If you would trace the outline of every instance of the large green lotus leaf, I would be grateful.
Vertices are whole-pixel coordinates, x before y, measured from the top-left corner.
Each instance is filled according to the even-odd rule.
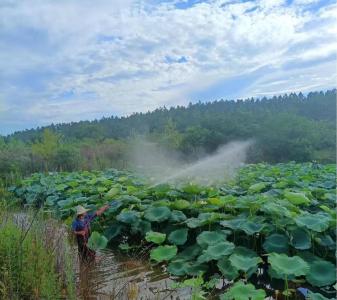
[[[107,212],[107,213],[111,213],[113,214],[117,212],[119,208],[123,206],[123,203],[120,201],[115,200],[109,203],[110,206]]]
[[[116,219],[119,221],[123,223],[131,224],[138,223],[139,221],[139,216],[140,216],[139,212],[135,211],[124,211],[117,215]]]
[[[222,197],[219,197],[215,198],[209,198],[208,201],[211,205],[214,205],[220,207],[224,207],[226,204],[226,200]]]
[[[106,194],[107,199],[108,198],[112,198],[115,197],[120,194],[121,190],[121,186],[117,185],[119,186],[112,187]]]
[[[258,264],[262,262],[262,259],[259,257],[249,257],[233,253],[230,257],[229,260],[232,266],[238,270],[241,270],[245,272],[246,274],[249,270],[253,269],[256,269],[258,265]]]
[[[233,251],[235,247],[235,246],[233,243],[226,241],[222,242],[220,242],[214,245],[209,246],[203,253],[203,261],[218,260],[222,257],[228,255],[230,255]]]
[[[236,279],[239,275],[239,274],[238,270],[234,267],[233,267],[231,263],[227,257],[223,257],[222,259],[218,260],[217,265],[219,269],[223,275],[227,280],[232,280]]]
[[[306,276],[307,281],[311,284],[318,287],[331,285],[332,284],[336,282],[336,267],[333,263],[326,261],[317,261],[310,264],[310,270],[308,274]]]
[[[59,196],[57,195],[51,195],[47,197],[45,203],[48,206],[54,206],[57,202],[59,198]]]
[[[290,243],[293,247],[297,249],[302,250],[310,249],[311,247],[311,237],[309,233],[304,229],[300,228],[296,228],[296,229],[290,232]]]
[[[306,300],[332,300],[330,297],[330,299],[325,297],[322,295],[318,293],[314,293],[310,291],[309,290]]]
[[[295,205],[309,205],[311,202],[307,196],[303,193],[293,192],[288,192],[288,191],[284,193],[284,197],[290,202]]]
[[[328,247],[330,249],[334,249],[336,248],[336,244],[335,242],[329,234],[323,235],[322,234],[315,237],[315,241],[320,245],[324,247]]]
[[[178,259],[185,260],[191,260],[198,256],[202,252],[202,248],[199,245],[195,244],[194,245],[186,247],[183,251],[178,254],[176,258]]]
[[[109,241],[114,238],[120,234],[123,228],[123,225],[117,223],[113,223],[104,231],[104,235],[108,240]]]
[[[264,182],[260,182],[252,185],[248,188],[248,192],[252,194],[255,193],[259,193],[263,190],[268,186],[268,183]]]
[[[184,245],[187,240],[188,233],[188,229],[187,228],[184,228],[180,229],[173,231],[169,234],[168,239],[172,244],[179,245]]]
[[[208,269],[208,265],[206,264],[201,264],[193,262],[194,263],[190,262],[186,267],[186,273],[191,276],[197,276],[201,274],[206,273]]]
[[[158,232],[150,231],[148,232],[147,232],[145,237],[146,241],[151,242],[158,244],[162,244],[165,240],[166,238],[166,234]]]
[[[288,252],[288,237],[282,234],[274,233],[267,237],[264,243],[263,242],[263,247],[266,251],[268,253],[274,252],[279,253],[284,253]]]
[[[220,224],[225,227],[230,228],[234,230],[240,230],[245,222],[247,221],[247,217],[242,215],[235,218],[234,219],[221,221]]]
[[[164,246],[160,246],[152,250],[151,249],[150,256],[151,259],[156,261],[157,262],[168,261],[175,257],[177,253],[177,248],[174,244],[174,246],[170,246],[166,245]]]
[[[67,199],[65,200],[61,200],[57,202],[57,205],[62,209],[69,208],[74,205],[74,201],[71,199]]]
[[[298,256],[296,256],[290,257],[284,254],[270,253],[272,254],[269,254],[268,260],[272,267],[275,272],[279,275],[284,277],[294,275],[292,276],[297,276],[306,275],[309,271],[309,266],[303,259]]]
[[[204,188],[195,184],[190,183],[190,184],[185,185],[180,189],[184,192],[190,195],[193,194],[198,194],[203,191]]]
[[[171,204],[171,208],[178,210],[182,210],[190,207],[190,205],[191,205],[189,201],[182,199],[180,199],[175,201]]]
[[[225,293],[219,297],[222,300],[264,300],[266,296],[266,294],[264,290],[259,289],[255,289],[254,285],[250,284],[245,284],[241,281],[238,281]]]
[[[196,239],[198,244],[203,247],[208,247],[206,246],[217,244],[217,243],[225,241],[226,237],[227,236],[220,231],[204,231],[196,237],[198,238]]]
[[[146,219],[152,222],[162,222],[170,218],[171,214],[171,213],[170,209],[164,206],[160,206],[162,207],[153,207],[146,210],[144,216]]]
[[[185,221],[187,226],[188,227],[193,229],[194,228],[200,227],[204,224],[203,223],[200,219],[196,218],[190,218]]]
[[[170,262],[167,268],[168,272],[173,275],[178,276],[182,276],[186,274],[186,270],[188,266],[188,263],[185,261],[180,260],[176,261]]]
[[[329,215],[325,213],[318,213],[314,214],[308,213],[306,212],[296,218],[295,221],[298,226],[307,228],[314,231],[318,232],[322,232],[329,228],[329,223],[331,219]]]
[[[131,225],[132,229],[132,233],[136,233],[139,232],[144,235],[148,232],[152,230],[151,227],[151,223],[147,221],[143,220],[139,220],[141,221],[135,223]]]
[[[246,234],[251,235],[255,234],[256,233],[261,231],[265,226],[265,224],[260,223],[249,220],[246,220],[248,221],[242,223],[240,229],[244,231]]]
[[[176,210],[172,210],[170,220],[171,222],[178,223],[184,222],[187,218],[185,214],[183,212]]]
[[[91,235],[88,241],[88,247],[93,250],[97,250],[106,248],[108,241],[106,237],[102,235],[101,236],[98,232],[94,231]]]
[[[235,248],[233,253],[244,256],[250,257],[254,257],[258,256],[256,252],[251,249],[241,246],[239,246]]]

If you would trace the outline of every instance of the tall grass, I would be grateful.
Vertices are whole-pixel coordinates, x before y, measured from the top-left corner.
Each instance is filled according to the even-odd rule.
[[[75,281],[74,277],[71,252],[67,241],[64,234],[58,225],[54,220],[45,218],[38,212],[29,211],[24,213],[18,213],[9,208],[5,202],[0,202],[0,299],[75,299]]]

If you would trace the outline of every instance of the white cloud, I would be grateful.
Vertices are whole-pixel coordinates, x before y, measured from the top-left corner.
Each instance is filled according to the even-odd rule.
[[[28,121],[34,119],[43,124],[99,117],[113,113],[128,114],[137,111],[145,111],[164,105],[184,104],[191,92],[206,89],[219,80],[252,72],[266,66],[278,72],[277,78],[273,78],[273,74],[266,74],[259,80],[252,83],[249,90],[254,94],[273,94],[281,90],[305,88],[311,87],[317,89],[329,87],[331,80],[314,75],[326,70],[325,60],[336,52],[335,36],[336,31],[334,14],[337,6],[333,5],[310,11],[302,9],[305,1],[301,0],[288,7],[283,0],[265,0],[236,3],[216,0],[199,3],[187,9],[178,9],[171,3],[154,5],[140,0],[126,0],[102,1],[30,0],[25,1],[12,1],[2,5],[0,12],[0,41],[3,37],[7,45],[0,50],[0,77],[7,81],[1,87],[7,115],[6,119],[19,117]],[[287,71],[284,65],[306,61],[310,65]],[[62,95],[70,91],[76,96],[64,101]],[[41,87],[43,75],[35,76],[42,70],[47,74]],[[309,66],[310,70],[304,81],[299,75],[307,73]],[[295,73],[291,84],[286,78]],[[336,71],[330,70],[329,76],[334,78]],[[87,93],[95,94],[93,98],[87,99]]]

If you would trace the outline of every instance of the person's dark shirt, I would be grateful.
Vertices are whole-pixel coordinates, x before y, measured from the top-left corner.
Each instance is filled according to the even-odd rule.
[[[81,231],[86,231],[86,235],[85,236],[77,235],[77,239],[79,242],[79,238],[81,240],[85,239],[86,240],[89,238],[90,234],[90,224],[95,217],[96,217],[96,213],[89,213],[85,215],[83,219],[76,218],[73,222],[72,225],[72,229],[74,232]]]

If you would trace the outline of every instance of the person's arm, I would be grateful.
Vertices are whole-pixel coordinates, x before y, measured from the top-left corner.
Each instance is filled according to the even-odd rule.
[[[95,214],[98,216],[99,216],[105,212],[109,207],[109,204],[106,204],[106,205],[97,210]]]

